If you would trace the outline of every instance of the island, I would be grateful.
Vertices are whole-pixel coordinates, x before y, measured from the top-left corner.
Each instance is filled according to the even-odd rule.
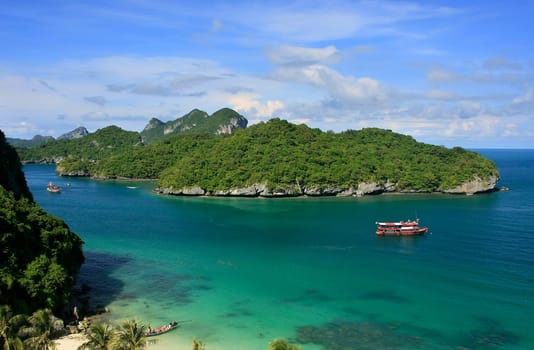
[[[77,139],[52,141],[35,148],[18,148],[22,160],[28,162],[48,162],[57,164],[57,172],[63,176],[87,176],[100,179],[151,179],[156,181],[155,191],[160,194],[188,196],[253,197],[272,198],[302,196],[358,196],[387,193],[442,193],[471,195],[495,190],[499,179],[499,171],[493,162],[478,153],[458,147],[450,148],[422,143],[409,136],[378,128],[367,128],[336,133],[298,125],[276,118],[247,127],[246,119],[231,109],[224,108],[210,116],[206,113],[196,109],[176,120],[165,123],[153,118],[141,133],[123,130],[115,126],[107,127]]]

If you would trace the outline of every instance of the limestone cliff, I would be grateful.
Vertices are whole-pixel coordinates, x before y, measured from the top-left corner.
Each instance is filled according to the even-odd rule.
[[[268,184],[262,183],[258,183],[242,188],[232,188],[224,190],[219,190],[212,193],[198,186],[185,187],[180,189],[171,188],[155,188],[156,193],[169,195],[202,196],[233,197],[263,197],[268,198],[285,197],[308,196],[312,197],[325,196],[336,196],[341,197],[375,195],[385,193],[425,193],[425,191],[399,190],[397,185],[393,183],[362,182],[358,184],[357,188],[351,187],[346,188],[337,186],[328,186],[324,187],[316,186],[302,187],[298,184],[286,187],[269,188]],[[490,176],[488,179],[482,179],[478,178],[451,189],[445,189],[438,192],[450,194],[460,194],[471,195],[495,190],[499,179],[498,176]]]

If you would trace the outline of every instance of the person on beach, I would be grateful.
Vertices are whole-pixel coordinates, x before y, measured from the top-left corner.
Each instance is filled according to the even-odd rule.
[[[79,320],[79,316],[77,306],[75,305],[73,309],[73,314],[75,318],[76,322],[77,324]]]

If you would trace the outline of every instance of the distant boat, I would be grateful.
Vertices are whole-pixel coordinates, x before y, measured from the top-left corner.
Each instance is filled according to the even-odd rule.
[[[127,186],[128,189],[135,189],[138,187],[136,186]]]
[[[173,321],[165,325],[155,328],[154,329],[150,328],[148,330],[145,334],[146,337],[150,337],[160,335],[168,332],[178,327],[179,323],[177,321]]]
[[[428,227],[419,227],[419,218],[414,221],[412,220],[396,222],[376,222],[377,226],[378,225],[376,233],[379,236],[410,236],[423,235],[428,231]]]
[[[53,193],[59,193],[61,192],[61,188],[60,187],[56,185],[51,182],[49,182],[47,186],[47,191]]]

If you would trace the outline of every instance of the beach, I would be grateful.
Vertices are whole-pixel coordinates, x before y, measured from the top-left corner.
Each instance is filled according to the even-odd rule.
[[[57,350],[77,350],[79,346],[80,346],[84,343],[85,339],[85,337],[81,334],[70,334],[62,337],[57,340],[54,341]]]

